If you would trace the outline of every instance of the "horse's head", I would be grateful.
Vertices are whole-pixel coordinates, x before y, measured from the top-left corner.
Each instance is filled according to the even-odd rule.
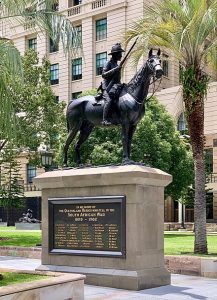
[[[157,79],[161,78],[164,72],[161,66],[160,53],[161,53],[160,48],[157,53],[158,54],[153,54],[153,50],[151,49],[149,52],[149,56],[147,62],[149,68],[153,76],[157,78]]]

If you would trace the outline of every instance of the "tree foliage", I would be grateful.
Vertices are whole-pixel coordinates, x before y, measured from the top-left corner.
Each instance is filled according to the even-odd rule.
[[[12,148],[12,144],[8,143],[4,150],[0,152],[0,169],[1,173],[0,184],[0,206],[6,208],[7,214],[7,222],[9,222],[9,211],[10,209],[22,207],[24,204],[24,195],[23,182],[20,173],[20,165],[17,159],[18,155],[17,148],[16,150]]]
[[[166,189],[166,196],[169,195],[175,200],[179,199],[184,189],[186,189],[193,181],[193,167],[192,154],[188,146],[181,140],[178,132],[176,131],[174,122],[170,115],[166,112],[165,108],[158,102],[156,98],[152,98],[147,104],[145,117],[140,122],[134,135],[132,146],[132,159],[138,162],[144,163],[152,167],[158,168],[173,175],[173,181]],[[81,152],[83,160],[86,164],[98,165],[113,164],[121,164],[122,160],[122,152],[121,131],[120,127],[115,127],[111,128],[95,128],[92,134],[89,138],[87,142],[82,145]],[[73,166],[75,166],[75,155],[72,144],[69,153],[69,163]]]
[[[45,32],[43,33],[49,35],[55,44],[61,42],[65,51],[70,51],[73,56],[81,46],[79,35],[71,22],[66,18],[64,14],[55,9],[58,4],[58,0],[1,0],[0,5],[0,18],[1,28],[6,29],[1,31],[10,32],[10,27],[15,25],[28,26],[35,32]],[[14,80],[17,75],[22,79],[22,68],[21,57],[19,52],[10,40],[10,36],[0,36],[0,55],[1,59],[0,64],[0,126],[0,140],[15,138],[19,119],[16,117],[13,104],[13,96],[10,89],[7,87],[13,85],[13,90],[17,89]]]
[[[15,105],[17,114],[20,115],[20,123],[17,132],[18,138],[18,142],[17,146],[23,148],[27,148],[31,151],[36,151],[42,141],[52,149],[58,148],[59,138],[60,133],[65,124],[64,108],[65,106],[64,102],[58,102],[55,95],[52,90],[50,84],[50,64],[47,58],[44,58],[41,66],[39,67],[37,53],[33,50],[28,50],[25,54],[22,60],[23,66],[24,80],[17,78],[16,80],[18,88],[14,91],[16,95]]]

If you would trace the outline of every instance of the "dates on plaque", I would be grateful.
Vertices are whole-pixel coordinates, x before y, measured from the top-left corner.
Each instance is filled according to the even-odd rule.
[[[124,196],[104,196],[100,197],[90,197],[68,198],[53,198],[49,199],[49,245],[50,253],[60,253],[78,255],[125,257],[126,249],[125,232],[126,205]]]

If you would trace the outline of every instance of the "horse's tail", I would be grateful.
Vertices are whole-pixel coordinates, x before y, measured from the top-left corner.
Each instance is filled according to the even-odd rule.
[[[69,105],[71,104],[73,100],[70,100],[68,103],[66,111],[66,119],[67,125],[66,123],[67,127],[67,132],[71,131],[70,130],[69,121],[68,120],[67,113]]]
[[[70,130],[69,126],[68,117],[67,120],[67,130],[69,134],[69,128]]]

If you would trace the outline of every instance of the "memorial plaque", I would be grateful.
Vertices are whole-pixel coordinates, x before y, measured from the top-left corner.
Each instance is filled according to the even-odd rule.
[[[125,196],[103,196],[101,197],[87,197],[65,198],[52,198],[48,199],[49,203],[49,247],[50,253],[57,253],[79,255],[100,256],[125,257],[126,249],[126,205]]]

